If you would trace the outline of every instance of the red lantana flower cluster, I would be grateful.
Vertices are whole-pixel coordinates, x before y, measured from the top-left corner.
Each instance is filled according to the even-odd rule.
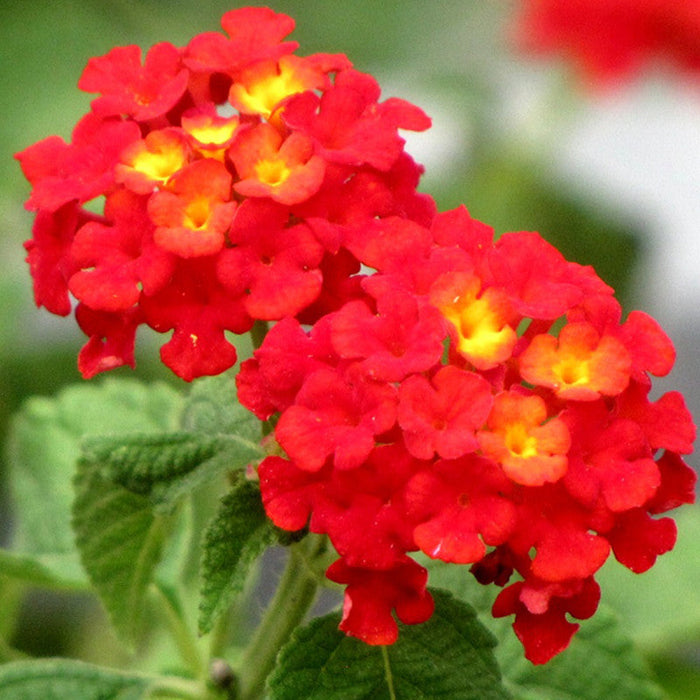
[[[635,573],[644,571],[676,542],[674,521],[654,516],[694,499],[695,474],[679,456],[691,452],[696,430],[680,393],[672,392],[650,401],[650,375],[665,375],[674,363],[674,348],[657,323],[643,312],[633,312],[623,321],[619,304],[591,268],[568,262],[536,233],[509,233],[494,242],[492,230],[461,209],[438,214],[429,228],[397,217],[383,220],[367,244],[376,272],[361,279],[363,295],[321,318],[308,330],[291,318],[277,324],[238,375],[239,399],[262,420],[276,419],[274,436],[283,454],[270,454],[258,468],[264,508],[277,526],[292,531],[305,527],[327,534],[341,558],[326,571],[329,579],[346,585],[342,630],[371,644],[390,644],[398,637],[395,615],[406,624],[424,621],[432,614],[432,600],[426,589],[427,572],[408,555],[419,550],[433,559],[469,565],[479,582],[506,585],[492,608],[496,617],[515,615],[514,627],[531,662],[544,663],[567,646],[578,625],[567,618],[591,617],[599,602],[599,588],[594,576],[611,553]]]
[[[536,233],[512,232],[494,241],[493,231],[462,208],[438,214],[431,198],[415,191],[422,170],[404,151],[399,129],[425,130],[430,122],[421,110],[395,97],[381,102],[376,80],[353,69],[342,55],[295,56],[296,43],[285,41],[294,20],[266,9],[247,8],[227,12],[221,21],[226,34],[202,33],[181,50],[165,42],[152,47],[142,64],[138,47],[117,48],[89,62],[78,86],[99,94],[67,143],[52,136],[17,154],[33,190],[27,206],[37,212],[33,239],[26,244],[37,303],[58,314],[69,314],[74,296],[78,323],[89,338],[78,359],[84,377],[133,361],[135,331],[142,324],[173,335],[160,351],[163,361],[183,379],[223,372],[237,359],[225,332],[244,333],[257,321],[278,321],[237,375],[239,400],[262,421],[271,421],[270,453],[257,468],[264,508],[278,528],[326,533],[339,555],[326,576],[346,587],[341,630],[372,644],[391,644],[398,636],[397,622],[422,623],[433,613],[426,572],[410,553],[470,566],[478,581],[504,587],[493,605],[494,616],[515,616],[514,628],[532,662],[542,664],[567,646],[580,620],[594,614],[600,596],[595,574],[611,553],[632,571],[642,572],[675,543],[675,524],[657,515],[694,500],[695,473],[681,459],[691,451],[696,429],[679,392],[650,400],[650,375],[665,376],[675,361],[673,345],[655,321],[640,311],[624,317],[611,289],[589,268],[568,261]]]
[[[651,62],[666,63],[686,73],[698,74],[700,70],[700,0],[558,0],[522,0],[515,26],[516,41],[523,49],[543,54],[560,53],[573,62],[592,83],[599,85],[609,84],[629,77]]]
[[[79,355],[79,368],[85,377],[125,364],[134,365],[134,334],[142,323],[162,333],[174,331],[160,353],[165,364],[185,380],[222,372],[236,363],[236,352],[225,333],[246,333],[256,320],[269,321],[299,315],[311,322],[352,294],[360,263],[353,244],[368,224],[394,214],[428,224],[435,211],[432,199],[415,191],[422,170],[405,152],[397,129],[425,130],[431,122],[420,109],[398,98],[379,102],[380,90],[374,78],[356,71],[344,55],[295,56],[296,42],[283,40],[295,27],[292,18],[264,8],[245,8],[226,12],[221,21],[227,36],[214,32],[198,35],[183,49],[164,42],[151,47],[142,64],[139,46],[120,47],[89,61],[77,85],[85,91],[99,94],[67,143],[59,136],[48,137],[16,155],[33,189],[26,208],[37,212],[32,239],[26,243],[37,304],[60,316],[71,313],[71,295],[77,300],[76,319],[89,339]]]

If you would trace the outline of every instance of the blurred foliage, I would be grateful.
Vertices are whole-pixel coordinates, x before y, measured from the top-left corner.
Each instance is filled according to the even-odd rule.
[[[569,184],[555,181],[553,175],[543,171],[537,164],[516,156],[506,157],[500,152],[493,156],[474,163],[465,179],[464,188],[472,215],[490,224],[499,233],[519,230],[538,231],[570,260],[593,266],[601,278],[616,290],[616,296],[624,305],[631,281],[631,276],[640,253],[640,236],[611,212],[594,208],[572,189]]]
[[[561,183],[550,167],[546,153],[518,150],[496,136],[501,96],[490,85],[508,64],[498,22],[509,1],[444,0],[437,4],[414,0],[305,2],[301,0],[279,0],[269,3],[275,10],[292,15],[297,21],[296,39],[303,55],[319,51],[346,53],[358,69],[373,73],[387,91],[415,102],[433,116],[435,132],[448,132],[444,163],[428,163],[429,190],[442,209],[464,202],[475,216],[493,225],[496,230],[538,230],[571,259],[594,266],[605,280],[625,296],[640,253],[644,232],[578,193],[571,183]],[[89,57],[104,54],[113,46],[134,43],[147,47],[163,39],[182,46],[197,32],[218,30],[222,12],[251,3],[216,0],[83,0],[34,0],[24,3],[4,3],[0,8],[0,88],[4,99],[0,143],[0,209],[4,234],[0,246],[3,269],[0,285],[0,439],[5,433],[8,419],[28,396],[55,394],[64,384],[80,381],[74,362],[83,339],[72,320],[56,319],[34,308],[21,242],[30,236],[32,216],[21,208],[29,189],[12,154],[53,133],[68,138],[74,124],[87,109],[91,97],[77,90],[76,83]],[[658,678],[673,700],[687,700],[700,695],[697,649],[700,600],[689,594],[693,614],[683,615],[684,602],[663,597],[668,576],[677,576],[671,563],[671,572],[628,585],[630,576],[606,575],[610,599],[642,640]],[[36,593],[22,619],[27,623],[18,645],[40,655],[63,653],[74,644],[76,608],[82,609],[79,625],[88,630],[101,619],[81,599]],[[667,639],[667,647],[653,648],[644,621],[650,611],[670,608],[694,623],[682,640]],[[137,377],[175,382],[159,362],[154,342],[137,342]],[[0,593],[6,615],[23,601],[15,585],[0,580]],[[690,561],[697,540],[685,544],[677,565]],[[8,509],[2,486],[3,468],[0,462],[0,515]],[[7,540],[8,518],[0,517],[0,541]],[[36,629],[42,640],[27,639],[27,629]],[[627,588],[647,597],[642,600],[628,598]],[[119,369],[114,375],[131,376],[130,369]],[[451,156],[466,159],[459,165],[449,162]],[[567,119],[565,112],[552,119]]]

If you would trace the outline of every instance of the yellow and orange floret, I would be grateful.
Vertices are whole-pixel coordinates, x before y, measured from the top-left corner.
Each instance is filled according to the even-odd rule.
[[[478,370],[492,369],[510,358],[517,340],[517,333],[512,324],[515,317],[511,303],[503,289],[493,287],[482,289],[482,281],[478,276],[468,273],[447,273],[440,278],[432,288],[432,303],[437,306],[451,326],[456,350]]]
[[[573,322],[563,326],[557,338],[547,334],[541,334],[534,337],[528,347],[518,358],[519,370],[524,380],[534,385],[546,387],[554,391],[559,398],[574,400],[592,400],[602,396],[617,396],[627,387],[631,377],[632,363],[630,353],[622,342],[610,334],[600,335],[592,324],[585,322]]]
[[[485,429],[478,433],[479,444],[484,454],[501,465],[504,471],[514,482],[527,486],[540,486],[549,482],[556,482],[566,473],[568,464],[567,455],[571,441],[567,426],[560,418],[549,416],[545,401],[538,395],[524,395],[514,391],[505,391],[497,395]]]

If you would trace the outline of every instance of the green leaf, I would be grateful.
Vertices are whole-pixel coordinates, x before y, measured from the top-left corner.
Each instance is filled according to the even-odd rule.
[[[193,383],[188,397],[185,403],[180,427],[185,431],[215,435],[236,435],[241,439],[257,444],[261,437],[261,423],[253,414],[238,403],[234,376],[230,373],[224,373],[218,376],[202,378]]]
[[[89,463],[81,461],[76,478],[76,498],[73,510],[73,523],[83,565],[100,597],[116,630],[127,645],[132,646],[138,637],[147,589],[161,556],[166,537],[172,525],[172,517],[155,514],[148,498],[131,492],[101,475],[99,470]]]
[[[500,589],[494,586],[481,586],[464,567],[434,561],[429,566],[431,583],[446,587],[456,595],[474,605],[479,612],[480,619],[497,638],[496,657],[503,672],[506,685],[517,700],[597,700],[608,697],[617,700],[659,700],[662,696],[638,652],[614,613],[602,605],[591,619],[582,621],[579,629],[568,648],[545,665],[535,666],[525,659],[522,646],[512,629],[512,618],[494,619],[491,615],[491,604]]]
[[[524,657],[514,634],[503,640],[497,656],[517,700],[598,700],[602,698],[614,698],[618,700],[661,700],[663,694],[650,677],[650,673],[614,614],[609,608],[601,607],[591,619],[582,623],[569,648],[543,666],[533,666]]]
[[[242,468],[252,460],[262,458],[263,452],[259,443],[246,440],[235,435],[208,436],[189,433],[170,433],[161,435],[139,435],[120,437],[90,439],[83,445],[83,458],[102,470],[104,476],[134,493],[147,496],[153,504],[164,510],[171,510],[179,498],[215,477],[224,470]]]
[[[133,381],[111,379],[100,383],[79,385],[66,388],[54,398],[33,398],[28,400],[12,422],[8,443],[9,486],[13,508],[13,533],[12,552],[0,560],[0,573],[28,578],[41,585],[86,586],[86,579],[75,547],[70,518],[73,490],[72,483],[81,440],[84,436],[102,433],[153,432],[174,429],[181,410],[181,397],[167,385],[157,384],[149,386]],[[34,568],[27,563],[31,558],[35,563]]]
[[[63,567],[67,560],[62,556],[57,557],[53,566],[47,564],[51,560],[46,556],[42,557],[43,562],[30,555],[25,555],[4,549],[0,549],[0,572],[4,576],[31,584],[53,588],[80,589],[84,586],[78,583],[70,570],[64,570],[72,567]]]
[[[146,677],[131,675],[73,660],[59,659],[41,659],[43,660],[19,661],[0,665],[0,700],[139,700],[145,698],[152,681]]]
[[[288,644],[281,650],[276,667],[269,680],[270,697],[274,700],[431,700],[500,700],[510,697],[501,684],[500,674],[493,655],[494,639],[477,620],[473,609],[444,591],[433,590],[437,610],[428,622],[418,625],[401,625],[398,642],[388,647],[369,646],[338,631],[339,615],[333,614],[317,619],[296,631]]]
[[[237,488],[222,499],[219,511],[208,527],[204,537],[201,570],[202,581],[199,610],[199,631],[203,634],[210,631],[215,621],[229,606],[235,594],[242,591],[250,565],[275,538],[274,530],[263,509],[258,487],[250,482],[242,482]]]

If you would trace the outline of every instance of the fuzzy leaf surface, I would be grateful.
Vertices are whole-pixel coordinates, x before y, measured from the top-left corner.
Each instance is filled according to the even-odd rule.
[[[41,585],[84,587],[88,584],[75,547],[71,526],[72,482],[82,439],[88,435],[157,432],[174,430],[180,418],[181,398],[175,390],[163,384],[146,385],[134,380],[108,379],[101,383],[76,385],[65,389],[52,398],[35,397],[27,401],[12,422],[8,441],[7,460],[9,467],[8,482],[13,509],[13,530],[12,551],[0,563],[0,570],[8,575],[32,580]]]
[[[42,660],[20,661],[0,665],[0,700],[140,700],[146,697],[151,682],[148,678],[127,674],[73,660],[61,659],[40,659]]]
[[[83,458],[100,468],[103,475],[133,493],[146,496],[160,509],[168,511],[173,508],[179,498],[215,477],[224,470],[242,468],[252,460],[261,458],[263,454],[258,442],[253,442],[233,434],[212,436],[193,433],[170,433],[158,435],[139,435],[104,438],[99,437],[88,440],[84,445]]]
[[[436,606],[435,614],[425,623],[418,625],[401,625],[398,642],[388,647],[369,646],[338,631],[339,615],[332,614],[315,620],[295,632],[291,640],[281,651],[274,671],[269,680],[270,697],[274,700],[500,700],[511,698],[501,683],[500,674],[493,654],[494,638],[477,620],[474,610],[445,591],[433,590]]]
[[[663,696],[640,655],[615,614],[603,604],[591,619],[582,621],[581,626],[567,649],[544,665],[535,666],[525,659],[522,646],[513,631],[511,618],[493,619],[490,611],[493,600],[500,589],[494,586],[481,586],[464,568],[433,561],[430,565],[430,582],[448,589],[461,599],[470,602],[479,611],[479,618],[497,638],[496,657],[504,676],[504,682],[516,700],[597,700],[608,697],[617,700],[660,700]]]
[[[80,462],[76,479],[76,498],[73,510],[73,522],[82,562],[121,639],[129,646],[133,646],[138,637],[147,589],[159,561],[172,521],[170,517],[155,513],[148,498],[130,491],[102,476],[99,469],[87,462]]]
[[[199,618],[199,630],[202,635],[210,631],[215,621],[228,607],[236,593],[242,592],[250,564],[275,540],[274,528],[264,512],[258,487],[250,482],[242,482],[238,487],[223,498],[218,512],[207,528],[204,536],[201,569],[202,583],[200,593]]]

